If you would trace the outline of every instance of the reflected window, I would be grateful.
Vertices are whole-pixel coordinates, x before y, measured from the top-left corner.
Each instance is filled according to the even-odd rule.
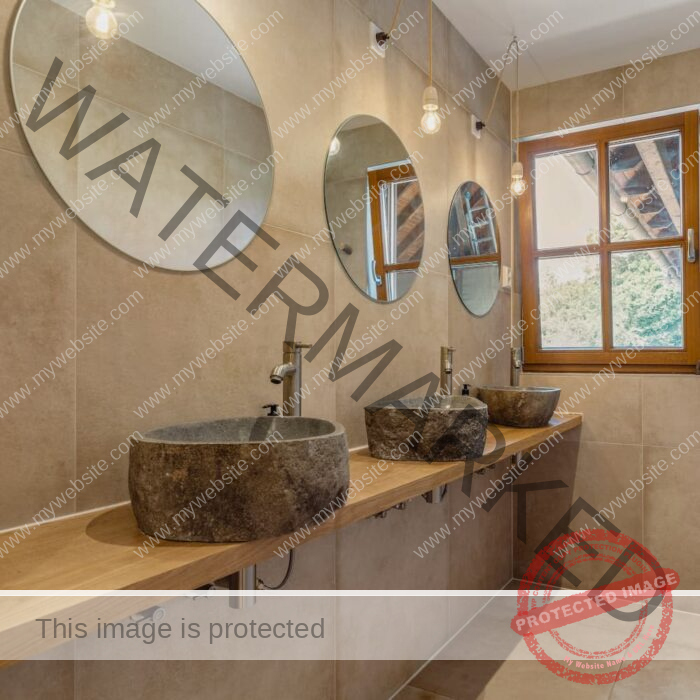
[[[403,295],[398,289],[410,288],[414,275],[420,264],[424,237],[424,214],[421,193],[414,169],[409,160],[404,162],[369,170],[368,181],[372,226],[369,230],[374,255],[369,258],[371,278],[374,284],[377,298],[382,301],[393,301]]]
[[[477,182],[467,181],[459,187],[453,198],[449,216],[448,231],[448,245],[451,273],[456,290],[462,302],[469,312],[476,316],[484,316],[490,311],[496,300],[500,286],[500,249],[498,224],[496,218],[496,212],[485,190]]]

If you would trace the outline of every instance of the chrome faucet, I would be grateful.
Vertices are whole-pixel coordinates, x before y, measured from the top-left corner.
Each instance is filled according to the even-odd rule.
[[[440,387],[440,393],[444,396],[451,396],[453,389],[453,354],[455,351],[455,347],[442,346],[441,351]]]
[[[302,349],[309,349],[312,345],[286,340],[283,344],[283,363],[274,367],[270,375],[270,381],[274,384],[283,384],[283,395],[282,416],[301,416],[302,356]]]

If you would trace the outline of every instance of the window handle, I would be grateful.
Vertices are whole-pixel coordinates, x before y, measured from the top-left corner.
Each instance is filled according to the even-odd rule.
[[[687,259],[688,263],[695,263],[697,258],[696,248],[695,241],[695,229],[689,228],[687,231]]]
[[[382,286],[383,282],[381,276],[377,272],[377,263],[376,259],[372,259],[372,272],[374,280],[376,286]]]

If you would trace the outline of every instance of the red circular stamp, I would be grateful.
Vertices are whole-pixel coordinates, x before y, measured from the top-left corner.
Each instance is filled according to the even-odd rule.
[[[663,568],[645,548],[624,534],[600,529],[561,535],[537,553],[519,588],[517,612],[511,623],[512,629],[523,637],[531,653],[553,673],[567,680],[584,684],[608,684],[628,677],[638,672],[656,656],[667,638],[673,614],[672,592],[679,584],[678,574],[671,569]],[[616,639],[612,646],[599,650],[586,650],[566,639],[577,629],[576,622],[595,630],[596,617],[606,615],[618,620],[615,634],[604,635]],[[558,589],[562,575],[590,563],[592,559],[609,568],[593,589],[563,596],[564,591]]]

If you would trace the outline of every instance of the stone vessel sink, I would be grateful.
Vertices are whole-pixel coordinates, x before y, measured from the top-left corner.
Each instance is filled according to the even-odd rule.
[[[535,428],[547,426],[552,417],[560,398],[560,389],[548,387],[521,387],[499,386],[484,386],[476,389],[473,394],[488,406],[489,416],[492,423],[521,428]]]
[[[347,490],[349,479],[346,430],[338,423],[312,418],[280,417],[237,418],[168,427],[149,432],[131,448],[129,468],[129,487],[132,504],[139,528],[145,533],[169,540],[196,542],[239,542],[288,534],[312,520]]]
[[[426,404],[423,399],[402,399],[403,407],[396,407],[390,402],[379,402],[365,408],[365,419],[370,456],[393,461],[456,461],[483,456],[488,418],[487,407],[479,400],[466,396],[431,398]]]

